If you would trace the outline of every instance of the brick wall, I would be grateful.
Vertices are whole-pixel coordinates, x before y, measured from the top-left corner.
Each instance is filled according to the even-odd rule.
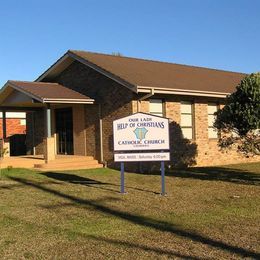
[[[260,161],[259,155],[258,157],[251,157],[247,158],[236,151],[236,149],[226,150],[221,150],[218,146],[218,139],[208,139],[208,123],[207,108],[207,104],[212,101],[208,99],[204,98],[196,98],[195,101],[195,131],[196,137],[195,141],[198,145],[197,149],[198,153],[196,160],[197,166],[205,166],[227,164],[238,163]],[[219,107],[223,107],[223,100]]]
[[[21,123],[21,119],[11,118],[7,118],[6,121],[6,131],[7,137],[8,137],[15,134],[25,134],[26,132],[26,125],[22,125]],[[2,119],[0,119],[0,138],[4,137],[3,136]]]
[[[260,157],[247,158],[236,152],[236,149],[225,151],[219,150],[217,139],[208,139],[208,109],[207,107],[208,103],[216,102],[221,102],[220,107],[223,107],[224,100],[220,100],[209,98],[192,98],[176,96],[172,97],[158,96],[154,98],[162,98],[165,102],[165,115],[169,120],[170,124],[171,164],[178,167],[182,167],[186,165],[191,166],[203,166],[227,164],[247,162],[260,161]],[[194,140],[189,140],[182,137],[182,133],[180,125],[181,113],[180,109],[181,107],[180,101],[192,101],[194,105],[194,128],[195,136]],[[149,100],[141,101],[140,112],[149,112]],[[133,102],[133,112],[137,112],[137,107],[135,99]]]
[[[84,105],[75,105],[72,107],[73,115],[73,134],[74,154],[76,155],[86,155],[86,139],[85,120],[85,114]]]
[[[98,104],[101,105],[100,115],[102,119],[103,129],[103,146],[104,160],[110,165],[113,161],[112,124],[113,120],[126,116],[132,113],[132,102],[134,95],[132,91],[120,85],[116,82],[99,73],[92,69],[87,67],[76,61],[75,61],[56,78],[53,82],[57,82],[65,86],[88,96],[95,99],[96,103],[95,105],[85,105],[86,140],[86,154],[91,155],[100,160],[100,150],[99,127],[99,109]]]
[[[99,106],[97,105],[85,105],[85,119],[86,139],[86,154],[94,157],[100,160],[100,138],[99,140],[100,133],[99,122],[98,118],[99,112]]]
[[[30,112],[26,113],[26,118],[27,122],[26,127],[26,138],[27,154],[33,154],[34,149],[36,154],[43,154],[44,152],[44,145],[43,141],[45,134],[45,128],[44,121],[45,119],[44,114],[44,110],[40,111]]]

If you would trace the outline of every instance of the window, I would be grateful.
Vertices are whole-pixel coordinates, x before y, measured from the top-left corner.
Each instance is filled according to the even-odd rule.
[[[160,99],[150,99],[149,102],[149,109],[150,113],[157,116],[161,116],[162,118],[163,114],[163,101]]]
[[[193,125],[193,111],[192,102],[181,102],[181,127],[183,135],[183,137],[189,139],[193,139],[194,134]]]
[[[212,139],[213,138],[218,138],[218,132],[213,126],[213,125],[215,121],[216,116],[214,115],[217,111],[218,109],[218,105],[215,103],[212,103],[208,104],[208,138]]]

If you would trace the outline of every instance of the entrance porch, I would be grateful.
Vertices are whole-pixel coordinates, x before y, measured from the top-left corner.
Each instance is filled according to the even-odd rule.
[[[35,167],[41,169],[68,169],[101,167],[97,161],[86,153],[85,118],[85,105],[92,105],[94,100],[59,84],[55,83],[30,82],[8,81],[0,93],[0,109],[3,114],[3,126],[2,155],[5,159],[2,159],[2,166],[22,167],[31,168]],[[9,141],[6,137],[5,113],[11,111],[21,111],[26,112],[27,124],[26,139],[27,155],[16,157],[9,157],[8,151],[9,147]]]

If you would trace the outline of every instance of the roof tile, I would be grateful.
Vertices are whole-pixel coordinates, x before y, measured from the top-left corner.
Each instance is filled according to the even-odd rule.
[[[90,98],[73,90],[66,87],[57,83],[34,82],[20,81],[11,81],[12,80],[8,81],[8,83],[21,90],[32,95],[41,99],[41,100],[46,99],[90,99]]]
[[[233,92],[238,84],[247,74],[226,71],[178,64],[141,59],[103,54],[81,51],[70,50],[69,52],[83,59],[120,78],[133,85],[159,88],[187,90],[206,91],[229,93]]]

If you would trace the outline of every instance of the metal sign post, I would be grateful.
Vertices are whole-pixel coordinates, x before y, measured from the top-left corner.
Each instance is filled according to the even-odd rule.
[[[161,195],[164,196],[166,195],[165,188],[165,163],[163,160],[161,163]]]
[[[122,162],[120,163],[121,171],[121,179],[120,192],[121,194],[125,194],[124,179],[124,162]]]

